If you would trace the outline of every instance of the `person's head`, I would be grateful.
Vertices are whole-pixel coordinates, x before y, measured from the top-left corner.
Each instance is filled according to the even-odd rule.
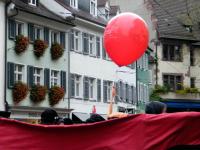
[[[69,118],[64,118],[63,121],[64,121],[64,125],[72,125],[73,123],[73,121]]]
[[[103,121],[105,121],[105,119],[101,116],[98,114],[91,114],[90,119],[89,117],[86,121],[86,123],[93,123]]]
[[[165,113],[166,112],[166,108],[167,108],[166,104],[162,103],[163,102],[154,101],[152,102],[151,102],[146,105],[145,112],[147,114],[158,114]]]
[[[41,117],[41,123],[44,124],[49,125],[53,125],[58,124],[59,118],[59,117],[56,111],[52,109],[49,108],[47,109],[46,110],[42,112]]]

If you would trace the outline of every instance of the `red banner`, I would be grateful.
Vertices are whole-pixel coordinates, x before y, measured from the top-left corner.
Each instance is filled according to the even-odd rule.
[[[90,124],[66,126],[57,126],[35,125],[28,124],[12,120],[0,118],[0,150],[23,150],[21,149],[31,150],[103,150],[165,150],[176,145],[196,145],[200,144],[200,113],[191,112],[189,113],[177,113],[171,114],[149,115],[146,114],[134,115],[125,118],[106,121],[98,123]]]

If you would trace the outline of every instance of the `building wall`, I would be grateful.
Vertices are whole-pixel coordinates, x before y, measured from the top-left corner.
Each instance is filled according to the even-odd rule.
[[[84,55],[73,51],[71,52],[70,53],[70,72],[74,74],[79,74],[77,75],[92,77],[96,78],[101,79],[101,102],[90,101],[86,101],[82,100],[83,90],[83,85],[81,85],[81,89],[80,91],[81,95],[81,99],[71,99],[70,103],[72,110],[73,108],[75,113],[76,112],[91,113],[93,105],[95,105],[97,113],[104,114],[106,114],[108,110],[108,103],[104,103],[103,100],[103,80],[114,81],[112,82],[117,82],[120,80],[136,87],[136,73],[134,68],[134,70],[129,68],[130,67],[123,67],[119,68],[115,63],[110,60],[104,60],[102,57],[102,44],[101,45],[101,56],[100,58],[96,58],[88,55]],[[88,33],[99,36],[101,40],[100,41],[102,42],[103,33],[103,29],[94,26],[94,24],[91,28],[89,24],[85,24],[82,22],[76,22],[78,23],[75,29]],[[117,107],[120,106],[125,108],[134,106],[133,104],[119,103],[115,105],[114,106],[114,111],[117,111]],[[81,80],[81,83],[83,83],[83,80]],[[120,72],[120,71],[124,71],[125,72]],[[81,42],[80,45],[78,46],[81,46]]]
[[[0,11],[1,9],[0,18],[1,18],[0,25],[0,49],[1,53],[0,58],[0,65],[1,63],[0,70],[0,82],[1,80],[0,89],[0,110],[3,111],[5,109],[4,104],[5,96],[4,91],[5,87],[4,86],[5,76],[4,72],[5,74],[5,2],[1,0],[0,1]]]
[[[68,72],[68,51],[67,34],[66,35],[66,49],[62,57],[55,61],[52,61],[50,53],[50,46],[47,48],[44,54],[40,59],[36,58],[33,52],[33,44],[29,44],[28,48],[23,54],[17,55],[14,50],[14,44],[15,46],[14,40],[11,40],[8,38],[7,46],[8,44],[7,51],[7,61],[9,62],[13,62],[16,64],[21,64],[26,66],[29,65],[36,67],[43,68],[47,68],[49,69],[61,71],[61,70]],[[61,31],[67,33],[68,31],[70,27],[66,25],[50,20],[45,19],[38,16],[33,15],[22,12],[18,12],[20,13],[15,17],[16,20],[21,21],[24,23],[24,32],[25,36],[28,36],[28,24],[26,23],[33,23],[42,27],[47,27],[53,30]],[[16,105],[19,106],[25,106],[30,107],[28,106],[35,107],[50,107],[47,94],[45,100],[38,104],[34,104],[30,101],[29,96],[29,95],[21,102]],[[65,99],[60,101],[59,104],[58,104],[53,107],[58,108],[67,108],[68,104],[67,98],[68,93],[65,94]],[[12,95],[12,91],[11,89],[7,89],[6,95],[8,103],[12,106],[16,106],[14,103],[13,100]],[[24,77],[24,82],[27,83],[27,68],[25,68],[24,73],[25,79]],[[42,82],[40,83],[44,83],[44,78],[42,78]],[[50,37],[51,33],[50,31],[49,36]],[[48,40],[51,41],[51,38]]]

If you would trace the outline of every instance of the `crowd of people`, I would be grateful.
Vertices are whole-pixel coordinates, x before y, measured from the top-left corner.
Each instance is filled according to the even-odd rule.
[[[73,120],[69,118],[63,118],[59,117],[59,116],[56,111],[50,108],[47,108],[41,115],[41,124],[50,125],[70,125],[74,124]],[[152,101],[146,105],[145,112],[147,114],[158,114],[165,113],[167,109],[167,107],[164,103],[156,101]],[[114,100],[116,96],[116,90],[114,86],[112,89],[112,94],[109,106],[108,107],[108,111],[107,118],[108,120],[111,119],[121,118],[129,116],[130,114],[119,112],[113,112],[113,106]],[[94,113],[93,114],[92,113],[88,119],[87,119],[85,123],[93,123],[102,121],[106,121],[105,120],[101,115]]]

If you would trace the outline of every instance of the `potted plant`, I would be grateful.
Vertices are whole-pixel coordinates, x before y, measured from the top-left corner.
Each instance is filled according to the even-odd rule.
[[[15,52],[18,54],[20,54],[24,52],[28,47],[29,43],[29,39],[28,38],[23,36],[24,35],[20,35],[16,37],[15,48]]]
[[[41,40],[35,40],[34,43],[34,53],[36,57],[41,57],[44,53],[46,49],[48,46],[45,41]]]
[[[51,106],[55,105],[55,104],[59,103],[60,100],[63,99],[63,98],[65,94],[64,89],[60,87],[56,86],[54,86],[50,88],[49,93],[49,101]]]
[[[28,87],[25,83],[19,82],[18,82],[14,84],[13,91],[12,90],[13,100],[16,104],[17,103],[21,102],[24,98],[25,99],[28,93]]]
[[[44,100],[46,95],[46,87],[39,85],[34,85],[31,89],[30,94],[30,98],[32,102],[37,103],[38,103]]]
[[[53,43],[55,44],[52,44],[51,49],[51,56],[53,60],[56,60],[62,56],[64,51],[61,45],[57,43]]]

